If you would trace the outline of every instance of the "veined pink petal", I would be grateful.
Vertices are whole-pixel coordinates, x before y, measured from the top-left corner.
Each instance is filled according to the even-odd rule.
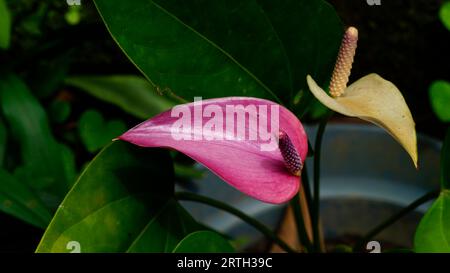
[[[279,130],[284,131],[290,138],[302,160],[306,158],[308,146],[306,134],[300,121],[287,109],[273,102],[261,99],[245,97],[227,97],[229,98],[210,99],[178,106],[142,123],[123,134],[119,139],[144,147],[166,147],[175,149],[187,155],[205,166],[229,184],[244,193],[262,201],[270,203],[282,203],[288,201],[297,193],[300,182],[299,177],[291,174],[286,168],[278,146],[278,140]],[[228,128],[228,135],[237,134],[240,125],[245,127],[245,135],[239,139],[216,138],[225,135]],[[269,144],[268,136],[276,142],[273,149],[262,148],[262,144]],[[186,126],[178,130],[182,118],[191,124],[191,128]],[[210,124],[219,120],[222,115],[222,134],[219,126],[215,127]],[[241,118],[233,118],[234,124],[227,123],[227,114],[229,118],[234,115]],[[266,130],[259,130],[260,125],[267,125]],[[271,132],[267,135],[263,135],[264,131]],[[279,121],[278,125],[273,121]],[[178,139],[184,136],[185,139]],[[271,121],[275,117],[279,118]]]

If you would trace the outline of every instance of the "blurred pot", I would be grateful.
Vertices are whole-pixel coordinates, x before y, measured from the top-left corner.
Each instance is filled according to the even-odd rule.
[[[330,123],[326,129],[323,141],[321,171],[321,215],[326,241],[345,242],[347,237],[361,237],[376,225],[427,192],[437,188],[439,184],[439,170],[440,142],[424,135],[418,135],[419,169],[416,170],[406,152],[385,131],[368,124],[352,124]],[[208,196],[225,202],[256,218],[270,227],[276,229],[283,215],[285,205],[274,205],[266,204],[245,196],[219,179],[209,171],[205,178],[194,182],[196,186],[196,193]],[[262,239],[262,235],[243,221],[225,212],[200,204],[189,202],[183,202],[184,206],[201,222],[229,235],[241,242],[241,247],[247,247]],[[379,234],[375,239],[395,246],[406,247],[412,246],[414,232],[421,217],[429,204],[425,204]],[[316,126],[305,126],[309,139],[313,144],[317,128]],[[311,180],[312,172],[312,161],[308,158],[307,167]]]

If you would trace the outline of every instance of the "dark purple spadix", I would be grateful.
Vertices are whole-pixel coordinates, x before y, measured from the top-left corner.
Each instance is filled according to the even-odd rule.
[[[288,135],[283,131],[280,131],[279,136],[279,148],[281,153],[284,160],[285,165],[288,171],[292,174],[296,176],[300,176],[303,165],[302,159],[296,149]]]

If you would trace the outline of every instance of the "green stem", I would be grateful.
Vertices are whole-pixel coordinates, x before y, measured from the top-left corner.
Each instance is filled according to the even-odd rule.
[[[258,230],[268,238],[277,244],[287,252],[290,253],[295,253],[296,251],[294,250],[282,240],[274,233],[270,229],[260,222],[237,209],[227,204],[220,201],[203,196],[188,192],[175,192],[175,199],[180,200],[191,201],[206,204],[211,206],[225,211],[236,216]]]
[[[314,179],[313,192],[314,196],[312,210],[312,215],[313,237],[314,247],[316,252],[322,252],[321,245],[322,237],[320,227],[320,171],[321,151],[321,147],[323,136],[328,121],[334,112],[330,112],[325,115],[320,122],[315,141],[314,152]]]
[[[304,187],[304,191],[306,196],[306,200],[308,207],[310,215],[311,215],[312,201],[312,196],[310,187],[308,174],[306,164],[306,162],[304,162],[302,173],[301,175],[302,179],[302,185],[300,186]]]
[[[393,215],[381,223],[369,232],[360,240],[354,245],[354,250],[358,251],[362,250],[365,243],[369,241],[375,236],[385,229],[393,224],[398,220],[410,212],[415,210],[416,208],[425,203],[438,197],[440,190],[434,190],[427,193],[416,200],[406,207],[402,209],[397,213]]]

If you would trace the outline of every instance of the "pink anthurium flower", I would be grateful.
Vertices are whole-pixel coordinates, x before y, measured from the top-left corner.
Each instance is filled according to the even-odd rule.
[[[202,100],[197,99],[192,103],[179,105],[140,124],[123,134],[119,139],[144,147],[165,147],[177,150],[187,155],[205,166],[226,182],[240,191],[252,197],[268,203],[282,203],[291,199],[299,191],[301,169],[308,150],[306,134],[300,121],[287,109],[271,101],[248,97],[228,97],[224,98]]]

